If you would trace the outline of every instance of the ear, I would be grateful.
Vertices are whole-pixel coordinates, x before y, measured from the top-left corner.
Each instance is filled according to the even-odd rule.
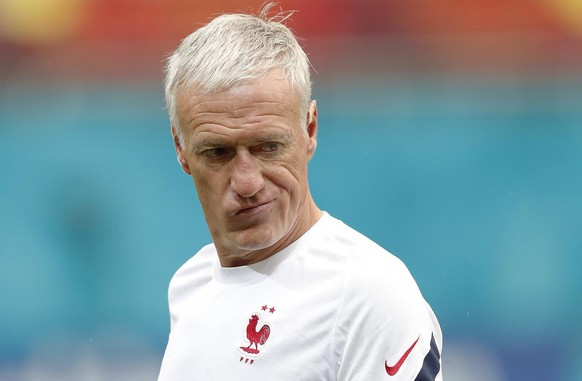
[[[308,142],[308,150],[307,152],[308,156],[308,160],[311,160],[315,152],[317,145],[317,131],[318,127],[317,114],[317,108],[316,101],[313,99],[309,105],[307,116],[307,133],[309,141]]]
[[[188,162],[186,160],[181,142],[176,129],[174,125],[172,125],[171,131],[174,143],[174,145],[177,155],[177,159],[181,167],[186,174],[191,175],[191,173]]]

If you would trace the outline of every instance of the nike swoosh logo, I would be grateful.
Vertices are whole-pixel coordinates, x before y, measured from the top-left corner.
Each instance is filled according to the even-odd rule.
[[[396,375],[407,358],[419,340],[420,338],[419,336],[414,342],[408,349],[393,366],[389,366],[385,360],[385,368],[388,375],[392,376]]]

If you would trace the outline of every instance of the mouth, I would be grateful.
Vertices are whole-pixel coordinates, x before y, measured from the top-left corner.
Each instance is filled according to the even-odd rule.
[[[262,203],[253,205],[238,209],[234,214],[236,216],[251,215],[262,212],[263,211],[267,209],[271,203],[271,201],[269,201]]]

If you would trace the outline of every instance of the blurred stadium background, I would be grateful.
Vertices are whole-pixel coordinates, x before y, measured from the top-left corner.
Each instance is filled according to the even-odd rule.
[[[313,191],[320,206],[372,237],[406,262],[439,317],[445,336],[444,368],[447,381],[582,381],[582,338],[582,0],[282,0],[282,8],[299,10],[288,24],[300,36],[317,72],[314,79],[320,114],[319,148],[310,170]],[[258,10],[262,2],[247,0],[0,0],[0,381],[155,380],[169,329],[166,292],[171,275],[209,238],[190,179],[182,174],[175,158],[162,96],[162,61],[185,35],[217,13]]]

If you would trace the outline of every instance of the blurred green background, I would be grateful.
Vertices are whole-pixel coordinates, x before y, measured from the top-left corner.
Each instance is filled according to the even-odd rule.
[[[446,381],[582,381],[582,258],[582,0],[441,0],[289,0],[280,2],[282,8],[299,10],[288,24],[298,35],[313,64],[320,123],[318,151],[310,167],[311,187],[319,206],[363,232],[405,261],[440,320],[444,334],[444,368]],[[262,2],[249,0],[206,2],[190,0],[0,0],[0,381],[155,380],[168,335],[167,284],[176,269],[210,239],[190,178],[182,173],[176,161],[163,100],[162,75],[163,60],[187,34],[220,12],[256,11]]]

